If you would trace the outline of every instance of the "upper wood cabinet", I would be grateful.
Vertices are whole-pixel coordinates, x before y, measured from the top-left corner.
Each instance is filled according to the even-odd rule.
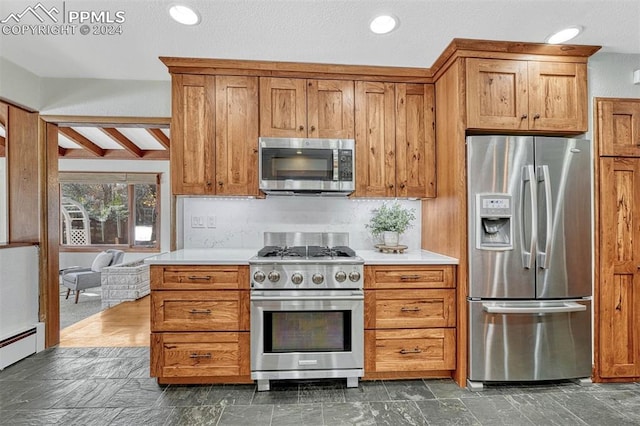
[[[596,103],[599,135],[598,133],[600,155],[605,156],[619,156],[640,157],[640,101],[632,99],[623,100],[617,99],[609,99],[605,100],[599,99]]]
[[[258,80],[254,77],[240,77],[175,74],[173,78],[172,109],[172,134],[171,157],[172,190],[173,194],[203,195],[258,195],[257,172],[258,104]]]
[[[585,63],[531,61],[473,58],[467,58],[466,63],[466,81],[467,127],[471,129],[563,132],[587,132],[587,72]]]
[[[434,94],[433,85],[378,82],[356,81],[356,196],[369,197],[435,197],[435,163]]]
[[[310,80],[290,78],[277,78],[261,77],[260,82],[260,136],[271,137],[292,137],[337,138],[352,139],[354,135],[354,88],[353,81],[345,80]]]

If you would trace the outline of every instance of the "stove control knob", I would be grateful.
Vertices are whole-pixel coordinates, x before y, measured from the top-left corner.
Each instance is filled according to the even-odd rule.
[[[265,278],[266,278],[265,274],[261,271],[256,271],[253,277],[256,282],[260,283],[264,282]]]
[[[339,282],[343,282],[346,280],[347,276],[347,274],[343,271],[338,271],[335,275],[335,279]]]
[[[356,271],[353,271],[349,273],[349,277],[350,281],[355,282],[356,282],[360,279],[361,275],[360,273]]]
[[[269,272],[268,277],[269,281],[274,282],[274,283],[280,280],[280,273],[274,270],[274,271]]]
[[[294,273],[291,278],[291,280],[294,284],[298,285],[302,283],[303,279],[303,278],[302,274],[298,273]]]
[[[321,274],[313,274],[312,279],[313,283],[316,284],[321,284],[324,280],[324,276]]]

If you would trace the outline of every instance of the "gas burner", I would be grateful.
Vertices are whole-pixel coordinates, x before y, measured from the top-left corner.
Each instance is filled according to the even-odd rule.
[[[340,257],[355,257],[356,255],[354,250],[348,247],[344,246],[327,247],[315,246],[308,246],[308,257],[333,257],[331,258]]]

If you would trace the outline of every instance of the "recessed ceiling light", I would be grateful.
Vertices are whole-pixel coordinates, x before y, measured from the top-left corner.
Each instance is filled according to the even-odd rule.
[[[582,30],[581,26],[575,26],[566,28],[555,33],[547,37],[546,42],[550,44],[558,44],[563,43],[572,39],[579,35]]]
[[[179,23],[186,25],[197,25],[200,21],[200,16],[195,10],[190,7],[184,5],[176,4],[169,7],[169,13],[172,18]]]
[[[370,29],[373,33],[378,34],[385,34],[390,32],[396,28],[397,24],[397,19],[390,15],[380,15],[373,19],[370,24]]]

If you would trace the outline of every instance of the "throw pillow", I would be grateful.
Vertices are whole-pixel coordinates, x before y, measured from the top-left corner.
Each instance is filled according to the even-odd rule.
[[[92,263],[91,270],[95,272],[101,272],[102,269],[107,266],[111,263],[113,257],[112,253],[104,252],[100,252],[96,257]]]

